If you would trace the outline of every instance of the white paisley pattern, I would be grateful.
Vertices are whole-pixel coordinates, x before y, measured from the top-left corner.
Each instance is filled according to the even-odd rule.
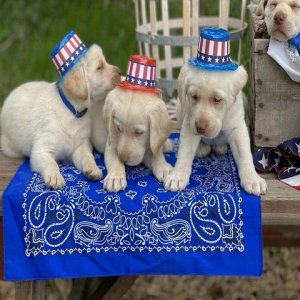
[[[72,164],[60,163],[60,169],[67,183],[66,187],[57,191],[47,190],[39,174],[32,174],[32,179],[23,194],[23,212],[26,249],[25,255],[47,255],[80,253],[84,252],[119,251],[221,251],[244,251],[243,238],[243,220],[242,201],[236,169],[231,153],[221,156],[212,155],[204,159],[195,158],[190,184],[187,189],[182,192],[166,192],[161,184],[153,176],[151,172],[143,165],[127,168],[128,186],[124,192],[116,193],[109,193],[103,189],[103,182],[91,182],[84,178]],[[97,164],[103,169],[103,156],[96,154]],[[167,160],[174,164],[176,154],[166,154]],[[177,147],[178,138],[172,140]]]

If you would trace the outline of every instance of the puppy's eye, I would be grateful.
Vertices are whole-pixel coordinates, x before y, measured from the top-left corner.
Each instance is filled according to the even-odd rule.
[[[121,133],[122,132],[122,128],[118,125],[116,125],[117,131]]]
[[[221,97],[217,96],[214,98],[214,102],[217,103],[219,103],[223,101],[223,99]]]
[[[270,2],[270,7],[274,8],[278,5],[277,4],[276,2],[272,2],[271,4]]]
[[[103,68],[103,64],[101,63],[100,62],[97,68],[97,70],[101,70]]]
[[[198,96],[195,94],[191,94],[191,99],[192,97],[193,101],[197,101],[198,100]]]
[[[135,131],[135,135],[140,136],[144,134],[144,131],[137,129]]]
[[[298,4],[296,3],[292,3],[290,6],[293,10],[298,9],[300,8]]]

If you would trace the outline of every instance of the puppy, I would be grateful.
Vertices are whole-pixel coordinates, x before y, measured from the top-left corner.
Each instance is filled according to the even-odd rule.
[[[159,181],[163,181],[172,168],[165,160],[162,149],[171,129],[171,122],[164,102],[156,94],[122,89],[118,87],[108,94],[104,107],[104,114],[108,131],[108,137],[105,149],[105,163],[108,173],[104,181],[104,186],[108,191],[117,192],[126,188],[127,184],[125,170],[125,165],[134,166],[144,162],[146,166],[152,170],[155,176]]]
[[[198,149],[198,155],[202,157],[208,155],[212,149],[219,154],[224,154],[227,150],[227,143],[229,143],[235,160],[237,164],[242,187],[249,193],[257,195],[266,193],[267,188],[265,180],[258,176],[253,165],[250,149],[250,141],[244,118],[244,111],[242,95],[241,91],[247,80],[247,74],[244,67],[240,66],[236,71],[222,72],[209,71],[196,68],[187,63],[182,68],[178,80],[178,92],[179,96],[178,107],[178,119],[182,125],[180,136],[180,141],[177,161],[175,167],[165,181],[165,189],[175,191],[182,190],[188,185],[194,156]]]
[[[270,36],[280,41],[284,42],[296,36],[300,31],[300,0],[261,0],[258,6],[256,11],[256,15],[261,17],[265,19],[267,29]]]
[[[82,117],[76,118],[63,102],[56,83],[42,82],[29,82],[18,87],[9,95],[4,103],[1,115],[2,136],[1,140],[3,152],[9,157],[30,157],[30,161],[33,171],[40,173],[49,188],[58,189],[65,185],[64,179],[60,172],[56,160],[71,160],[77,168],[93,181],[101,178],[101,171],[97,166],[94,159],[90,142],[91,128],[91,113],[95,104],[104,100],[108,92],[114,88],[120,79],[120,70],[116,67],[108,64],[105,59],[99,46],[93,44],[85,54],[68,73],[60,83],[60,88],[73,107],[78,111],[87,111]]]

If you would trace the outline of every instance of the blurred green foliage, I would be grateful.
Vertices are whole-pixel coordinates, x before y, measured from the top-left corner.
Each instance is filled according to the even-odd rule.
[[[87,45],[94,43],[100,44],[109,63],[117,65],[121,68],[123,74],[125,73],[129,55],[138,51],[137,44],[135,40],[135,24],[134,5],[132,0],[72,0],[67,1],[59,0],[0,0],[0,105],[9,92],[18,85],[26,81],[39,80],[55,81],[59,76],[50,58],[50,53],[53,48],[64,36],[70,29],[74,29]],[[218,0],[205,1],[205,15],[218,15]],[[231,0],[232,15],[239,16],[240,0]],[[245,58],[249,58],[249,44],[247,41],[244,45],[244,61],[247,65]],[[181,0],[168,0],[179,5],[174,7],[181,13]],[[233,45],[234,52],[238,46]]]

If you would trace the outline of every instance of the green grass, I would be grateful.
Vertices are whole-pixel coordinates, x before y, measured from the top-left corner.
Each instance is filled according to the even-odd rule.
[[[100,45],[109,63],[117,65],[121,68],[123,74],[125,73],[129,55],[138,51],[135,39],[135,25],[134,6],[132,0],[75,0],[71,1],[55,0],[0,0],[0,105],[10,91],[23,82],[35,80],[41,80],[54,81],[58,79],[58,74],[50,58],[50,52],[56,44],[70,29],[74,29],[85,43],[89,45],[96,43]],[[218,0],[210,0],[205,2],[205,15],[216,15],[218,11]],[[243,61],[247,67],[249,63],[249,39],[246,35],[243,47]],[[233,15],[239,16],[239,0],[232,0],[231,9]],[[181,0],[168,0],[178,4],[178,10],[181,10]],[[237,47],[233,44],[233,56]]]

